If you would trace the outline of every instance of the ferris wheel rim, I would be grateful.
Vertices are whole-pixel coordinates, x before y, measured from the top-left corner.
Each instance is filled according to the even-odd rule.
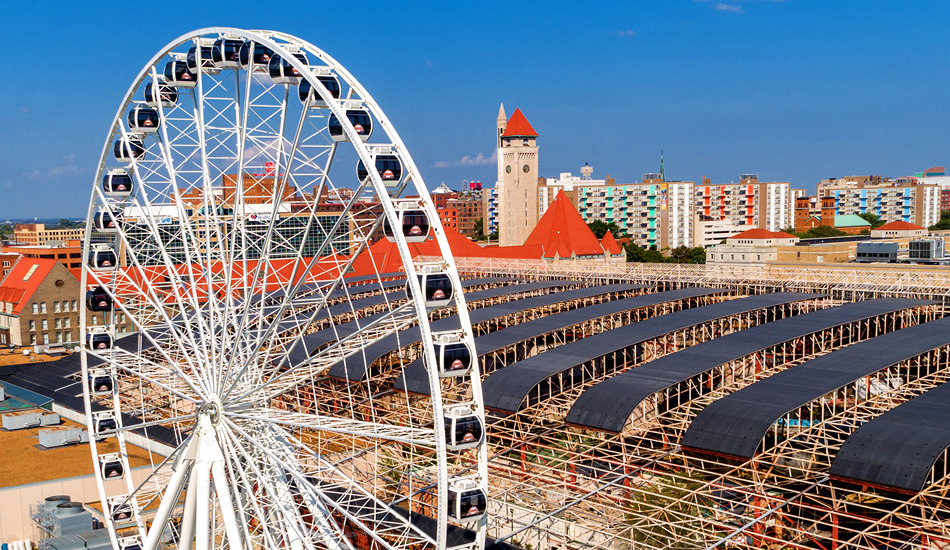
[[[282,46],[264,34],[268,34],[305,45],[310,53],[320,52],[318,57],[343,77],[349,87],[356,87],[360,98],[372,113],[408,166],[408,171],[430,215],[435,215],[428,192],[413,160],[398,134],[373,98],[351,74],[334,59],[315,46],[290,35],[268,31],[247,31],[225,27],[208,27],[183,35],[168,44],[145,65],[126,94],[113,122],[109,135],[114,136],[118,130],[123,136],[127,133],[122,121],[123,112],[133,103],[133,96],[151,72],[153,76],[158,63],[178,47],[210,34],[237,35],[269,46],[275,53],[283,50]],[[397,233],[397,246],[411,286],[415,288],[414,297],[415,307],[422,332],[431,338],[425,313],[425,306],[421,301],[421,294],[413,262],[404,238]],[[87,236],[83,245],[83,268],[81,278],[82,288],[89,288],[89,271],[86,266],[86,259],[90,253],[93,211],[95,209],[98,180],[105,171],[108,163],[111,136],[105,143],[94,183],[87,221]],[[461,288],[446,237],[436,223],[434,235],[443,253],[444,262],[450,267],[449,271],[455,280],[456,288]],[[383,216],[395,223],[396,217],[395,210],[386,193],[378,193],[385,189],[377,174],[370,170],[370,177],[383,205]],[[88,384],[83,384],[88,427],[92,433],[94,419]],[[432,397],[433,418],[441,418],[442,408],[439,386],[435,383]],[[455,298],[463,326],[470,326],[463,295],[458,291]],[[444,434],[440,429],[435,429],[435,444],[441,462],[444,458],[445,451]],[[368,165],[371,159],[359,140],[349,140],[361,160]],[[84,346],[82,356],[82,376],[85,383],[89,375],[89,356],[95,358],[95,354],[87,351]],[[476,366],[473,389],[479,413],[484,419]],[[444,506],[440,497],[439,511],[441,530],[436,538],[441,542],[444,537]],[[80,331],[84,337],[86,330],[86,305],[83,301]],[[439,486],[441,495],[446,485],[444,469],[440,461]],[[97,470],[97,484],[105,507],[105,494],[102,489],[102,479]],[[338,103],[329,102],[329,110],[343,115],[342,109]],[[487,480],[483,458],[479,462],[480,476]],[[110,523],[110,536],[117,545],[115,530]],[[184,448],[191,436],[180,442],[176,450]],[[431,357],[432,351],[424,337],[426,354]],[[297,61],[291,56],[280,56],[293,64]],[[169,331],[173,328],[170,318],[166,315]],[[353,125],[346,122],[344,128],[351,131]],[[306,78],[313,80],[313,75],[305,71]],[[91,443],[93,455],[96,456],[95,443]],[[125,441],[119,437],[120,447],[124,447]],[[123,466],[129,470],[129,464],[126,458]],[[480,450],[481,456],[486,453],[483,445]],[[128,428],[121,426],[118,435]],[[122,457],[128,454],[121,450]],[[342,283],[342,275],[337,281]],[[470,328],[467,337],[471,338]],[[483,532],[479,538],[484,539]],[[153,339],[152,345],[157,345]]]

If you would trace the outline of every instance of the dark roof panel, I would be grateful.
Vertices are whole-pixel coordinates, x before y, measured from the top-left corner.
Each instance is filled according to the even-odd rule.
[[[845,442],[835,457],[830,470],[831,476],[916,492],[923,490],[936,461],[950,445],[950,425],[947,420],[950,416],[950,384],[944,384],[894,408],[862,425]]]
[[[474,343],[479,356],[488,354],[525,340],[536,338],[548,333],[561,330],[586,321],[618,313],[689,298],[704,296],[724,292],[720,289],[702,288],[686,288],[664,292],[646,294],[575,309],[547,316],[516,325],[475,338]],[[395,389],[426,395],[430,392],[427,372],[422,360],[416,360],[404,370],[404,375],[397,379]],[[557,296],[557,301],[563,301],[574,298],[566,298],[566,293],[562,293]],[[512,304],[517,307],[516,311],[527,309],[520,303]]]
[[[781,417],[841,387],[852,383],[859,379],[941,346],[950,344],[950,318],[914,326],[850,345],[773,375],[739,390],[712,403],[696,416],[681,440],[682,446],[716,453],[747,458],[753,457],[760,442],[772,425]],[[907,300],[909,308],[929,302]]]
[[[531,390],[544,381],[560,373],[565,373],[591,360],[653,339],[672,332],[728,316],[818,297],[816,294],[790,292],[759,295],[676,312],[660,316],[595,335],[558,347],[554,353],[543,353],[516,363],[490,374],[483,383],[484,402],[487,408],[508,412],[517,412]]]
[[[616,284],[580,288],[567,291],[526,298],[469,311],[470,323],[478,323],[528,309],[570,300],[585,298],[604,294],[640,289],[643,285]],[[328,373],[331,377],[353,381],[359,381],[364,378],[369,368],[376,360],[401,347],[419,342],[420,334],[418,327],[411,328],[385,337],[365,348],[362,353],[353,355],[331,366]],[[430,328],[433,332],[448,331],[458,329],[460,324],[457,316],[450,316],[430,323]],[[502,287],[510,289],[515,287]]]
[[[879,299],[846,304],[782,319],[723,336],[673,353],[617,375],[590,388],[575,402],[565,419],[569,423],[589,428],[614,432],[620,432],[638,405],[650,396],[728,362],[733,361],[775,345],[814,333],[908,307],[905,300]]]

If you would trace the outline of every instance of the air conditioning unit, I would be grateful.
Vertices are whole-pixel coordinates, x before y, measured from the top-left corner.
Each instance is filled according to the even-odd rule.
[[[58,447],[73,444],[88,442],[88,435],[85,429],[77,427],[63,427],[39,430],[39,444],[47,448]]]
[[[60,414],[53,412],[46,412],[41,415],[40,426],[56,426],[60,425],[61,421]]]
[[[68,502],[57,505],[52,529],[54,536],[59,537],[71,536],[75,538],[75,541],[70,540],[64,541],[62,547],[57,543],[57,550],[66,550],[75,543],[79,544],[78,548],[85,548],[85,542],[75,535],[89,531],[93,529],[92,515],[89,511],[85,510],[81,503],[73,502]]]
[[[41,426],[43,411],[23,411],[21,412],[14,412],[2,415],[2,427],[7,430],[17,430]]]

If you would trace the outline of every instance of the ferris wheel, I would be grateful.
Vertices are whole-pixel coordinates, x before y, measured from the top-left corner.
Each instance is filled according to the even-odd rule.
[[[465,548],[483,548],[487,521],[487,478],[484,412],[468,313],[449,247],[419,171],[393,127],[370,95],[338,62],[308,42],[278,32],[209,27],[175,39],[145,64],[123,99],[104,146],[88,209],[82,280],[84,289],[82,376],[90,442],[105,523],[116,550],[153,550],[169,543],[185,549],[446,548],[451,523],[466,528]],[[357,384],[329,378],[328,368],[345,360],[358,362],[366,346],[416,326],[422,342],[406,353],[425,358],[432,398],[422,400],[390,390],[400,365],[376,366]],[[429,329],[428,312],[445,307],[457,309],[458,329],[436,332]],[[441,254],[415,264],[408,245],[430,239],[435,241]],[[132,446],[164,449],[141,464],[129,458]],[[402,262],[399,270],[380,271],[382,245]],[[118,452],[99,452],[108,439],[117,442]]]

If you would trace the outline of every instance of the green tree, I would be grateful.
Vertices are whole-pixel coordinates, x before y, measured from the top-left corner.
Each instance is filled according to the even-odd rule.
[[[950,230],[950,211],[941,211],[940,215],[940,219],[937,224],[930,226],[929,229],[934,231],[941,230]]]
[[[829,226],[818,226],[811,229],[807,232],[801,235],[801,238],[805,239],[818,238],[824,238],[848,235],[843,231],[839,230]]]
[[[871,224],[871,229],[875,229],[885,224],[886,222],[876,215],[872,213],[863,213],[857,215]]]
[[[485,238],[484,232],[483,221],[481,218],[477,218],[474,223],[474,228],[475,236],[476,240],[484,240]]]
[[[657,249],[656,245],[652,245],[648,249],[644,249],[633,243],[629,243],[625,248],[628,262],[653,263],[666,263],[672,261],[671,259],[666,257]]]
[[[614,222],[605,222],[601,220],[595,220],[587,224],[587,225],[598,239],[602,239],[609,229],[614,237],[618,237],[622,236],[622,231],[618,225]]]

